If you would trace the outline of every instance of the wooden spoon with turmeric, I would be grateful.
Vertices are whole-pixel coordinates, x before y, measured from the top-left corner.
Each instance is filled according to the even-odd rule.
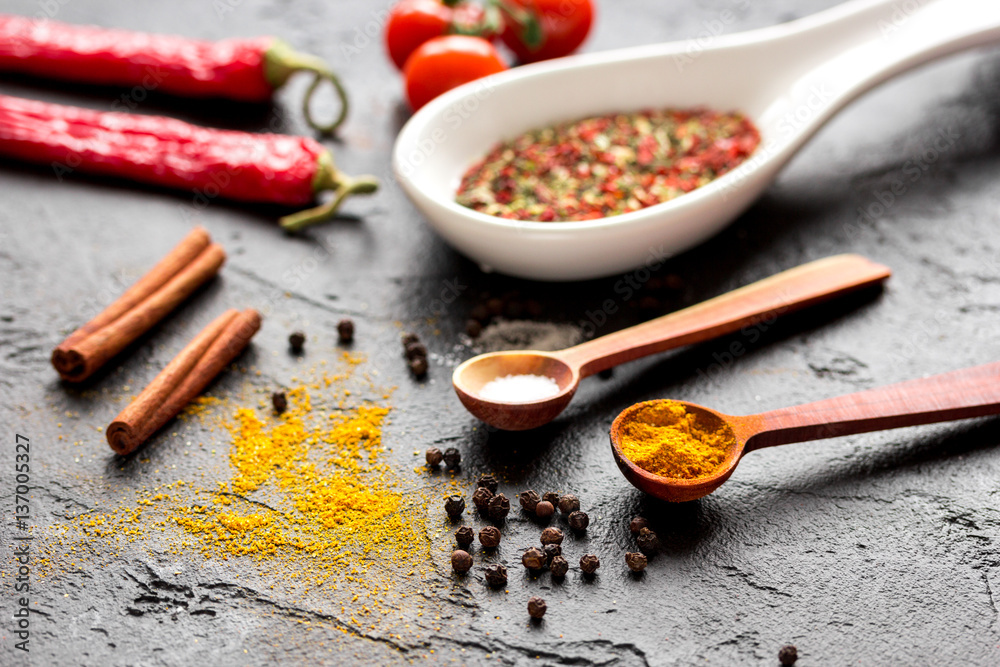
[[[744,454],[766,447],[896,428],[1000,414],[1000,361],[811,403],[748,416],[731,416],[689,402],[657,400],[635,404],[620,413],[611,426],[610,439],[615,460],[628,481],[641,490],[663,500],[677,502],[693,500],[711,493],[730,478]]]

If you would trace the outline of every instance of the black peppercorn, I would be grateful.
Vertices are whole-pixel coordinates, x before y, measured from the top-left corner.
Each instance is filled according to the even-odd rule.
[[[579,533],[585,531],[589,525],[589,517],[585,512],[579,511],[573,511],[568,518],[568,524],[572,530]]]
[[[455,468],[459,466],[461,461],[461,454],[457,448],[452,447],[446,449],[443,454],[443,460],[448,468]]]
[[[549,544],[545,544],[542,548],[542,550],[545,555],[547,563],[551,563],[552,559],[558,556],[562,556],[562,550],[560,545],[551,543]]]
[[[548,519],[554,514],[555,510],[553,503],[543,500],[536,504],[535,511],[536,516],[542,519]]]
[[[484,304],[478,304],[472,308],[470,312],[470,317],[482,323],[484,323],[490,319],[490,313]]]
[[[287,398],[285,392],[274,392],[272,396],[272,402],[275,412],[280,415],[286,411],[287,407]]]
[[[636,516],[631,520],[629,528],[630,528],[630,532],[634,535],[638,535],[643,528],[647,528],[649,524],[647,519],[640,516]]]
[[[505,586],[508,581],[506,568],[500,564],[492,564],[485,569],[485,578],[488,585],[492,587],[497,588]]]
[[[493,474],[485,474],[480,476],[477,482],[477,487],[486,488],[493,494],[497,493],[498,486],[498,482]]]
[[[478,338],[482,331],[482,324],[478,320],[474,319],[470,319],[466,321],[465,330],[468,336],[473,339]]]
[[[571,514],[571,513],[580,509],[580,501],[574,494],[566,494],[559,498],[558,507],[561,513],[565,516]]]
[[[655,532],[647,528],[642,528],[636,540],[639,550],[648,557],[655,555],[659,549],[660,545],[658,537]]]
[[[428,370],[428,363],[426,358],[422,357],[414,359],[409,362],[409,367],[414,376],[418,377],[422,377],[426,375]]]
[[[557,507],[560,499],[560,494],[556,492],[547,492],[543,494],[542,499],[550,503],[555,507]]]
[[[459,546],[466,550],[472,543],[474,539],[474,530],[468,526],[461,526],[455,533],[455,539]]]
[[[546,562],[546,558],[544,552],[540,549],[536,547],[531,547],[526,550],[522,556],[522,564],[529,570],[535,571],[544,569]]]
[[[502,520],[509,514],[510,508],[510,503],[506,496],[502,493],[499,493],[492,498],[489,503],[489,514],[490,518],[496,521]]]
[[[418,342],[414,342],[405,346],[405,354],[406,358],[412,361],[419,358],[423,358],[426,359],[428,353],[426,346]]]
[[[568,571],[569,567],[568,562],[563,556],[559,555],[552,558],[549,566],[551,573],[554,577],[564,577]]]
[[[410,332],[404,333],[401,337],[401,343],[404,348],[413,343],[419,342],[419,336],[415,333]]]
[[[519,501],[522,508],[527,511],[533,513],[536,511],[536,507],[540,500],[539,494],[532,490],[527,490],[518,495]]]
[[[600,566],[600,560],[595,554],[585,554],[580,559],[580,569],[586,574],[593,575]]]
[[[445,501],[445,509],[449,517],[456,519],[462,515],[465,509],[465,501],[461,496],[455,495],[451,495]]]
[[[489,526],[482,529],[479,533],[479,540],[483,547],[488,548],[495,548],[500,545],[501,538],[501,534],[499,529],[493,526]]]
[[[306,339],[306,335],[302,332],[295,332],[290,335],[288,339],[291,350],[293,353],[297,354],[302,353]]]
[[[476,489],[472,497],[472,501],[480,514],[488,515],[489,511],[489,502],[493,497],[493,493],[487,488],[481,487]]]
[[[348,343],[353,340],[355,328],[353,321],[350,319],[343,319],[337,323],[338,338],[341,343]]]
[[[798,659],[797,648],[793,645],[786,645],[779,650],[778,657],[780,664],[784,667],[791,667]]]
[[[495,297],[487,300],[485,306],[490,316],[499,316],[502,314],[504,307],[504,303],[502,299]]]
[[[625,554],[625,560],[628,567],[632,572],[638,573],[643,571],[646,567],[648,563],[647,557],[644,554],[635,552],[629,552]]]
[[[559,529],[551,526],[544,529],[541,534],[541,542],[543,545],[550,544],[561,544],[564,538],[563,532]]]
[[[536,619],[540,619],[545,615],[547,608],[546,602],[541,597],[531,597],[528,602],[528,612],[531,618]]]
[[[598,373],[598,378],[605,380],[609,379],[613,377],[613,369],[609,368],[603,370]]]
[[[426,450],[425,457],[426,462],[429,466],[436,467],[443,461],[443,455],[440,449],[432,447]]]
[[[451,561],[453,569],[456,573],[465,574],[471,569],[473,562],[472,556],[467,552],[463,550],[454,550],[451,556]]]

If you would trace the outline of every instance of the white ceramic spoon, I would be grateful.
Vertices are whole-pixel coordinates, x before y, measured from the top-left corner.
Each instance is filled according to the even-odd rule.
[[[579,280],[615,274],[674,255],[712,236],[750,206],[807,140],[843,106],[870,88],[908,69],[954,52],[1000,40],[1000,0],[855,0],[821,13],[782,25],[716,38],[700,52],[690,53],[690,42],[674,42],[570,57],[521,67],[457,88],[429,103],[409,120],[398,136],[393,155],[393,170],[406,193],[445,240],[485,268],[525,278],[548,280]],[[595,115],[654,107],[694,107],[744,111],[757,123],[763,139],[758,151],[739,168],[707,185],[674,200],[625,215],[584,222],[547,223],[511,221],[485,215],[455,204],[454,195],[462,173],[498,141],[539,126]]]

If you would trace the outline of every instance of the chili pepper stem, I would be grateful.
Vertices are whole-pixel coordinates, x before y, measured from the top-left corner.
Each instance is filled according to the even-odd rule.
[[[264,55],[265,77],[274,88],[284,85],[293,74],[302,71],[314,73],[314,78],[303,99],[303,113],[309,125],[318,131],[326,134],[333,133],[345,120],[349,110],[349,105],[347,93],[339,79],[321,58],[300,53],[281,40],[275,39]],[[311,115],[311,100],[319,85],[325,81],[332,83],[340,103],[339,113],[333,121],[327,124],[320,123]]]
[[[313,190],[317,193],[333,190],[333,197],[330,201],[319,206],[282,217],[279,222],[282,228],[290,232],[297,232],[309,226],[326,221],[333,217],[345,199],[354,194],[369,194],[377,191],[379,183],[374,176],[351,177],[344,174],[337,168],[329,152],[323,152],[319,158],[318,169],[313,181]]]

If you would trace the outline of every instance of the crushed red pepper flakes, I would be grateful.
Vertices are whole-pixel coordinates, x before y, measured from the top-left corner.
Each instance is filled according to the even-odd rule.
[[[703,108],[684,110],[645,110],[637,113],[608,115],[532,130],[493,148],[484,159],[473,165],[463,177],[455,199],[459,204],[496,217],[544,222],[588,220],[636,211],[683,195],[734,169],[757,149],[761,134],[747,117],[737,112],[725,113]]]

